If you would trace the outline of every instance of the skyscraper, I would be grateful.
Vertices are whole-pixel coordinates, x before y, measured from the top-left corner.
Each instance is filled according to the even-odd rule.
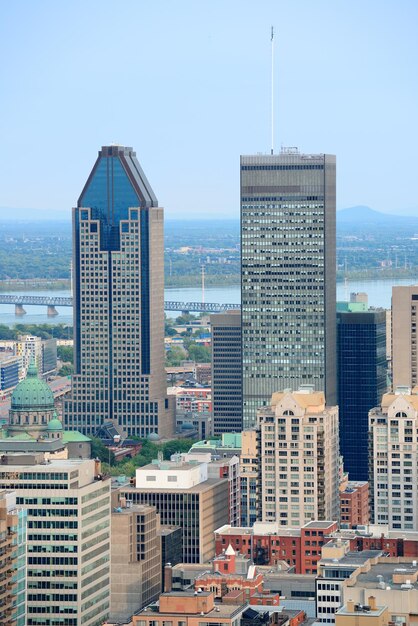
[[[418,303],[418,285],[411,285],[409,286],[394,286],[392,289],[392,330],[391,345],[393,389],[402,386],[415,387],[418,382],[417,351],[417,325]]]
[[[173,418],[166,392],[164,361],[164,304],[163,213],[132,148],[117,146],[105,146],[101,150],[73,212],[74,323],[75,369],[71,399],[66,403],[64,411],[66,427],[93,435],[102,423],[111,420],[129,435],[146,436],[150,434],[168,435],[172,432]]]
[[[241,156],[241,266],[243,369],[243,414],[244,428],[255,424],[257,408],[268,405],[272,394],[276,391],[287,388],[295,389],[304,384],[313,384],[316,391],[324,391],[330,405],[336,404],[336,238],[335,230],[336,192],[336,156],[327,155],[300,154],[297,149],[286,149],[276,155]]]
[[[210,315],[212,342],[212,386],[213,428],[215,436],[230,432],[241,432],[242,428],[242,370],[241,345],[242,341],[241,330],[241,312],[232,310],[224,313]]]
[[[369,410],[378,404],[382,395],[387,389],[386,348],[386,310],[372,310],[361,312],[337,312],[338,365],[338,396],[340,427],[340,451],[344,459],[344,469],[349,472],[349,480],[367,481],[369,473],[368,462],[368,450]]]

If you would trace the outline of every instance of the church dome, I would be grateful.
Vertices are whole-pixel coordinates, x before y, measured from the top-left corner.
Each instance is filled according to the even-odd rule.
[[[18,411],[31,411],[50,410],[54,408],[54,396],[49,386],[42,380],[38,378],[38,371],[35,363],[31,360],[27,373],[27,377],[17,385],[12,395],[11,402],[11,409]]]
[[[58,418],[56,413],[54,413],[54,417],[49,422],[47,426],[47,430],[50,431],[59,431],[63,430],[63,426],[61,421]]]

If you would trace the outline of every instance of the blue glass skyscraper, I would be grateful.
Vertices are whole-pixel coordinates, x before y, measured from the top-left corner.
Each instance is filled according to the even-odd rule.
[[[92,436],[103,423],[111,421],[122,428],[128,435],[148,436],[152,434],[171,435],[174,420],[166,393],[164,361],[164,301],[163,212],[132,148],[112,145],[102,148],[73,212],[74,353],[75,357],[75,371],[71,398],[64,406],[64,420],[67,428],[76,429]]]
[[[344,460],[344,469],[349,472],[349,480],[368,481],[368,414],[371,409],[379,404],[383,393],[387,391],[386,346],[386,312],[382,310],[371,310],[362,312],[337,312],[338,366],[338,395],[340,434],[340,450]]]

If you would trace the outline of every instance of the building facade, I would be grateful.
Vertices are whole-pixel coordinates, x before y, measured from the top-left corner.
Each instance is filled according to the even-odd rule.
[[[261,521],[278,521],[282,526],[300,527],[312,520],[339,520],[339,449],[338,406],[326,406],[324,392],[315,392],[308,386],[296,392],[277,392],[272,395],[270,406],[262,408],[258,411],[259,445],[259,485],[257,490],[259,501],[259,513]]]
[[[370,520],[369,509],[369,485],[368,481],[345,481],[340,486],[340,523],[342,528],[351,528],[359,526],[364,526],[368,525]]]
[[[167,397],[164,366],[164,304],[163,213],[132,149],[119,146],[108,146],[102,148],[73,212],[74,350],[75,373],[72,380],[72,397],[64,405],[64,420],[67,428],[80,430],[86,435],[94,434],[103,422],[111,420],[125,431],[128,436],[169,435],[173,432],[174,413]]]
[[[269,566],[278,569],[284,561],[292,568],[295,574],[317,574],[317,564],[320,559],[322,546],[329,540],[328,536],[337,531],[338,525],[335,521],[318,521],[314,520],[300,528],[283,527],[278,522],[256,522],[250,527],[241,527],[235,528],[229,525],[217,529],[215,533],[216,547],[216,555],[222,554],[230,544],[239,553],[248,557],[258,566]]]
[[[340,451],[344,459],[344,469],[348,471],[350,480],[361,481],[368,481],[368,411],[378,404],[382,395],[387,389],[386,338],[386,310],[371,310],[362,312],[337,312],[338,364],[338,397],[340,432]]]
[[[16,504],[27,512],[27,605],[25,626],[53,626],[60,623],[69,626],[101,626],[109,616],[110,576],[110,480],[103,480],[96,462],[92,460],[80,461],[76,460],[46,461],[43,453],[2,455],[0,467],[0,488],[16,491]]]
[[[242,432],[242,352],[241,315],[240,311],[231,311],[225,313],[211,315],[210,320],[212,336],[212,378],[213,400],[213,428],[215,436],[230,432]]]
[[[26,621],[26,511],[16,507],[16,497],[15,492],[0,491],[0,623],[4,626],[25,626]]]
[[[418,459],[417,448],[418,426],[418,388],[411,392],[408,388],[400,387],[392,394],[383,394],[380,405],[370,411],[369,416],[370,441],[369,452],[371,503],[371,513],[374,523],[389,525],[390,530],[415,530],[418,524],[418,500],[417,496],[418,474]]]
[[[243,401],[243,417],[244,429],[255,424],[257,408],[268,405],[272,394],[279,389],[296,388],[303,384],[313,384],[316,391],[325,391],[328,402],[332,405],[336,404],[336,236],[335,232],[336,192],[336,161],[333,155],[300,154],[297,149],[287,149],[276,155],[241,156],[241,273],[242,317]]]
[[[147,504],[155,507],[160,517],[161,524],[165,526],[181,526],[182,530],[183,553],[182,560],[186,563],[197,563],[208,560],[215,555],[214,530],[230,520],[230,478],[209,478],[207,463],[175,461],[159,461],[137,470],[135,486],[122,486],[119,490],[119,495],[133,504]]]
[[[111,582],[110,605],[110,620],[117,622],[123,622],[128,621],[131,615],[157,599],[161,591],[161,540],[159,518],[154,507],[148,506],[135,506],[127,508],[123,501],[124,506],[114,507],[111,517]]]
[[[391,326],[392,330],[391,346],[392,366],[392,376],[393,390],[400,386],[415,386],[418,382],[417,355],[417,329],[418,285],[413,285],[409,286],[394,286],[392,289],[392,322]]]

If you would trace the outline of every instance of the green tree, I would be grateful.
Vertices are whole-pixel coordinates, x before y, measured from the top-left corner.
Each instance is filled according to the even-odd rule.
[[[99,438],[92,437],[91,440],[92,441],[91,446],[91,452],[92,458],[99,458],[102,462],[109,463],[110,459],[110,465],[114,466],[116,461],[115,456],[103,443]]]
[[[58,346],[57,349],[57,355],[60,360],[65,363],[73,363],[73,350],[72,346]]]
[[[74,372],[74,368],[72,364],[67,364],[69,365],[63,365],[59,371],[59,374],[62,376],[71,376]]]
[[[164,456],[164,459],[169,460],[172,455],[178,452],[180,453],[184,452],[188,452],[195,440],[189,439],[182,439],[180,440],[174,440],[166,442],[162,444],[162,448]]]
[[[188,356],[184,349],[179,346],[174,346],[167,352],[166,359],[166,365],[170,367],[175,367],[180,365],[183,360]]]
[[[196,344],[197,343],[193,343],[189,345],[188,350],[190,359],[198,363],[209,363],[211,360],[211,351],[208,347]]]

